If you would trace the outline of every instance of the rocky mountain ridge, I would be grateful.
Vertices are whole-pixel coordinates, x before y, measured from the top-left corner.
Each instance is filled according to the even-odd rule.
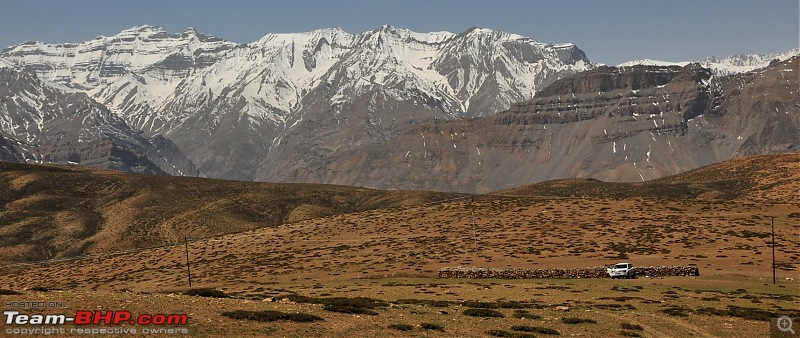
[[[316,162],[309,167],[325,169],[325,173],[298,173],[298,180],[315,180],[321,177],[335,177],[338,184],[360,184],[407,189],[460,190],[486,192],[515,187],[525,182],[536,182],[553,179],[581,177],[617,182],[649,180],[685,171],[741,155],[800,151],[800,101],[798,77],[800,57],[796,57],[759,71],[724,77],[715,77],[709,69],[694,63],[683,67],[669,66],[602,67],[556,81],[531,100],[515,104],[508,110],[489,117],[448,121],[441,120],[411,129],[380,144],[367,145],[356,151],[338,154],[327,164]]]
[[[164,175],[199,176],[195,167],[171,141],[159,137],[155,144],[141,133],[133,130],[120,118],[82,92],[57,87],[42,81],[31,74],[9,67],[2,67],[0,71],[0,152],[0,159],[18,162],[75,164],[111,168],[125,171]]]
[[[386,25],[357,35],[334,28],[294,34],[270,34],[249,44],[237,44],[189,30],[171,35],[158,27],[142,26],[82,43],[54,45],[32,41],[5,49],[0,60],[0,66],[34,74],[42,83],[66,93],[85,93],[151,145],[172,156],[168,173],[255,181],[332,183],[387,188],[485,192],[553,178],[590,177],[613,181],[638,181],[661,177],[744,154],[797,151],[797,93],[792,88],[798,77],[788,52],[758,70],[730,75],[702,63],[667,65],[596,66],[573,44],[544,44],[522,36],[473,27],[459,34],[444,32],[419,33]],[[713,62],[748,69],[764,62],[767,56],[739,56]],[[6,122],[0,149],[11,149],[16,136]],[[0,155],[13,160],[37,161],[16,150]]]
[[[283,181],[292,179],[283,174],[284,168],[295,166],[296,159],[287,159],[285,152],[314,156],[325,156],[332,142],[338,148],[353,149],[345,140],[373,142],[398,131],[396,124],[418,122],[428,118],[449,119],[491,115],[517,101],[532,97],[536,90],[557,79],[593,67],[583,52],[572,44],[545,44],[518,35],[476,28],[457,34],[446,32],[419,33],[386,25],[364,33],[354,35],[335,28],[295,34],[269,34],[257,41],[242,45],[203,35],[192,29],[180,34],[168,34],[161,28],[149,26],[136,27],[111,37],[100,37],[83,43],[58,45],[30,42],[7,48],[2,55],[7,61],[44,79],[72,88],[83,90],[126,121],[133,128],[150,136],[161,134],[172,140],[209,176],[234,179]],[[298,145],[281,146],[283,141]],[[321,123],[328,131],[319,131]]]

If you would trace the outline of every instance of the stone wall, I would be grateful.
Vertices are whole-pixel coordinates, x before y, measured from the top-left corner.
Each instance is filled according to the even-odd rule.
[[[521,269],[498,269],[474,267],[446,267],[441,269],[438,274],[438,278],[487,278],[510,279],[533,279],[556,278],[566,279],[575,278],[609,278],[605,267],[571,268],[572,269],[557,268]],[[699,276],[699,269],[695,266],[647,266],[643,267],[635,267],[637,277],[693,276]]]

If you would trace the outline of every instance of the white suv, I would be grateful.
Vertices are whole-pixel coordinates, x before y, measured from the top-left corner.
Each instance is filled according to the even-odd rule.
[[[607,272],[612,279],[617,278],[635,278],[636,273],[634,268],[631,263],[618,263],[613,265],[608,266]]]

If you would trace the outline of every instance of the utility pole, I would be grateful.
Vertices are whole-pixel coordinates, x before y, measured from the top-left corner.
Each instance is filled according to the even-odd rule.
[[[188,247],[188,240],[186,236],[184,236],[185,244],[185,248],[186,258],[187,270],[188,282],[190,289],[192,286],[191,276],[190,265]]]
[[[771,217],[772,229],[772,264],[773,280],[773,284],[776,284],[776,279],[777,281],[776,275],[776,271],[775,250],[775,243],[774,222],[774,217]]]

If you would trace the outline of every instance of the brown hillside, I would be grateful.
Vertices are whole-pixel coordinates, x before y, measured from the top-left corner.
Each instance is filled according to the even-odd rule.
[[[0,261],[28,261],[166,245],[188,238],[199,238],[253,229],[322,216],[429,202],[449,198],[451,194],[418,192],[386,191],[329,185],[254,183],[206,179],[127,174],[109,170],[83,168],[30,165],[0,162]]]
[[[689,198],[746,199],[763,204],[793,204],[800,207],[800,160],[800,153],[743,156],[683,173],[645,182],[627,183],[619,183],[605,182],[594,179],[571,179],[548,181],[497,192],[494,195],[527,196],[590,197],[617,198],[655,198],[685,199]]]
[[[188,244],[193,287],[212,287],[232,297],[232,300],[176,295],[187,288],[186,250],[179,245],[33,264],[6,264],[0,271],[0,288],[23,291],[23,296],[0,296],[3,300],[38,299],[64,301],[76,308],[129,309],[138,313],[189,313],[191,334],[202,336],[383,336],[389,324],[446,323],[444,336],[479,336],[491,329],[506,329],[524,322],[556,328],[562,335],[619,336],[621,323],[641,323],[644,336],[750,337],[763,335],[768,317],[796,310],[797,271],[800,264],[800,208],[793,199],[770,205],[751,200],[751,196],[770,196],[774,200],[797,193],[790,179],[799,173],[793,156],[746,157],[676,177],[632,185],[583,180],[559,180],[528,193],[474,196],[447,201],[327,216],[214,237],[191,240]],[[333,200],[352,206],[356,200],[385,205],[423,202],[433,193],[401,193],[385,195],[364,189],[323,186],[292,186],[247,184],[248,195],[230,187],[244,183],[200,180],[156,180],[152,177],[97,173],[86,183],[117,178],[123,186],[160,185],[157,189],[147,189],[153,201],[175,199],[169,206],[157,205],[161,211],[196,209],[175,206],[197,201],[211,211],[185,212],[179,223],[213,225],[221,217],[247,221],[248,214],[232,207],[227,198],[263,204],[254,195],[282,203],[292,198],[302,201],[285,218],[326,214],[332,207],[308,201]],[[634,280],[586,279],[559,280],[435,279],[437,269],[461,265],[494,268],[566,268],[598,266],[627,260],[637,266],[697,265],[700,277],[649,278],[642,276]],[[325,318],[319,324],[242,322],[223,317],[222,312],[240,309],[311,313]],[[332,312],[328,306],[305,303],[328,301],[332,297],[350,303],[372,297],[388,305],[374,309],[374,316]],[[13,183],[20,190],[31,189],[54,175],[67,175],[51,182],[68,182],[67,177],[87,174],[49,169],[45,171],[6,173],[1,177],[39,175]],[[465,308],[492,304],[507,317],[481,321],[464,315]],[[777,284],[772,286],[770,216],[775,216]],[[557,320],[568,315],[595,319],[597,323],[578,327]],[[519,312],[501,306],[525,304],[533,319],[513,318]],[[658,195],[659,191],[677,186],[689,192]],[[729,187],[751,187],[731,196]],[[93,192],[76,184],[73,194]],[[713,182],[730,182],[713,191]],[[42,191],[73,196],[54,188]],[[65,213],[78,213],[68,206],[61,206]],[[567,192],[577,191],[598,196],[581,196]],[[70,207],[80,210],[77,196]],[[531,196],[547,192],[558,196]],[[198,196],[217,192],[219,197]],[[48,194],[31,194],[46,200]],[[280,191],[283,195],[258,193]],[[214,190],[215,184],[228,187]],[[170,191],[183,188],[183,194]]]
[[[755,203],[770,204],[790,204],[800,208],[800,153],[747,156],[740,157],[653,181],[659,184],[683,184],[701,189],[712,190],[711,193],[720,193],[726,195],[732,195],[739,199],[745,199]]]
[[[607,188],[598,196],[528,196],[494,195],[474,196],[474,203],[466,199],[388,209],[379,209],[329,216],[229,235],[192,241],[189,246],[196,266],[192,268],[198,283],[220,285],[241,291],[251,284],[298,278],[333,279],[399,275],[430,275],[443,266],[470,265],[489,267],[571,267],[596,266],[623,259],[646,265],[697,264],[704,273],[759,275],[769,273],[769,216],[776,216],[776,228],[780,238],[776,256],[781,270],[796,271],[800,244],[797,219],[800,209],[792,199],[771,205],[749,200],[750,196],[771,196],[772,200],[795,193],[793,183],[764,185],[758,190],[740,189],[744,192],[729,200],[731,189],[771,180],[772,167],[787,169],[777,176],[796,177],[800,171],[793,163],[795,155],[772,155],[744,158],[691,172],[682,176],[638,185],[602,183],[588,180],[549,182],[549,190],[535,189],[538,194]],[[132,220],[149,225],[150,232],[137,232],[163,240],[181,235],[179,224],[212,232],[230,224],[265,225],[275,213],[258,213],[255,206],[282,205],[288,213],[293,201],[328,201],[342,210],[353,205],[396,206],[408,199],[418,202],[444,195],[403,193],[387,196],[371,190],[328,186],[251,184],[242,187],[236,182],[160,178],[124,175],[124,185],[140,187],[149,184],[160,188],[148,188],[124,198],[109,194],[120,200],[88,210],[106,210],[148,196],[141,209],[130,209]],[[185,256],[179,247],[163,247],[140,252],[29,267],[30,271],[8,274],[0,280],[22,288],[40,284],[52,287],[157,289],[180,286],[185,270]],[[684,187],[698,198],[656,193],[672,186]],[[716,190],[707,190],[723,178],[736,179]],[[76,211],[61,213],[80,216],[82,203],[68,202]],[[745,167],[754,169],[735,175],[725,175],[728,170]],[[301,205],[295,214],[324,210]],[[94,177],[101,182],[107,176],[119,179],[119,174]],[[48,194],[32,194],[47,202]],[[749,162],[763,163],[762,170]],[[28,189],[42,178],[21,188]],[[203,206],[191,209],[191,202]],[[192,185],[196,180],[207,184]]]

